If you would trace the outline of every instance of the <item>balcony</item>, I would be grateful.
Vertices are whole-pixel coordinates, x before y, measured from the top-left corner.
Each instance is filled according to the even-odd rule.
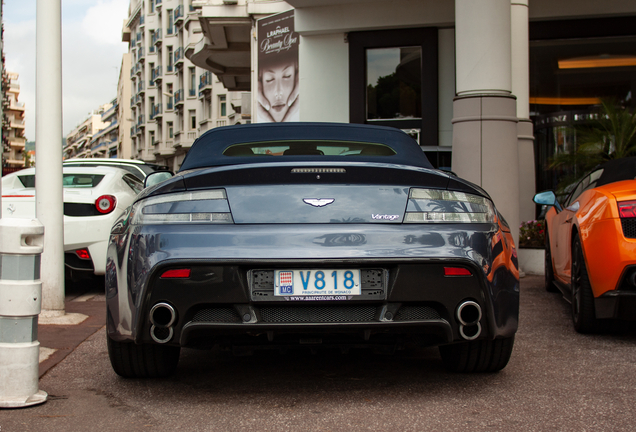
[[[199,84],[198,89],[200,97],[201,96],[206,93],[210,93],[212,90],[212,75],[210,71],[207,71],[200,75]]]
[[[156,104],[151,107],[150,121],[151,120],[160,120],[162,116],[162,104]]]
[[[184,51],[183,47],[180,47],[175,50],[174,55],[174,63],[176,67],[180,67],[183,65],[184,59]]]
[[[142,101],[143,101],[143,97],[139,94],[135,96],[135,104],[137,105],[141,105]]]
[[[196,95],[196,90],[195,88],[191,88],[188,93],[189,97],[195,97]]]
[[[9,137],[8,140],[11,148],[19,151],[23,150],[25,146],[26,140],[24,137]]]
[[[140,18],[139,26],[142,27],[145,25],[145,15],[141,15]]]
[[[174,21],[175,25],[178,25],[182,23],[184,18],[184,9],[183,5],[179,5],[175,10],[174,8]]]
[[[174,70],[174,66],[170,64],[166,67],[167,73],[172,73]]]
[[[136,135],[137,127],[138,126],[135,125],[131,126],[130,131],[130,136],[133,137]]]
[[[137,43],[141,43],[142,39],[142,32],[137,32],[136,37],[136,41]]]
[[[141,75],[142,69],[141,63],[139,62],[137,62],[134,68],[135,70],[135,74],[140,75]]]
[[[162,30],[161,28],[157,28],[152,38],[152,45],[160,45],[162,41]]]
[[[145,92],[145,88],[144,81],[140,80],[137,87],[137,94],[140,95],[144,93]]]
[[[161,81],[162,79],[162,69],[161,65],[157,65],[151,72],[151,82],[156,82],[158,85]]]
[[[139,47],[137,54],[137,58],[139,62],[143,62],[145,59],[145,48],[143,47]]]
[[[179,108],[180,106],[182,107],[184,103],[184,93],[183,89],[180,89],[176,91],[174,95],[175,107]]]
[[[145,127],[145,122],[144,115],[142,114],[138,116],[137,121],[137,126],[141,128]]]

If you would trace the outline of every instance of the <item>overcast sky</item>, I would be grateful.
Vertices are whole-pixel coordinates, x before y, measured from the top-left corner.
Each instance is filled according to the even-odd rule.
[[[117,85],[122,55],[128,48],[127,44],[121,41],[122,22],[127,16],[129,0],[62,0],[63,133],[66,135],[87,118],[89,114],[103,104],[109,102],[117,96]],[[19,101],[26,103],[26,136],[28,141],[35,141],[35,117],[36,1],[32,0],[4,0],[3,10],[5,67],[7,71],[19,73],[20,94]]]

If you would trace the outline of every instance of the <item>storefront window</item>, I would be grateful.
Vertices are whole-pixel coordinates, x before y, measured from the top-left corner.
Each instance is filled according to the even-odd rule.
[[[537,190],[562,189],[573,179],[585,174],[575,165],[549,169],[550,163],[556,155],[565,153],[574,154],[578,146],[577,138],[583,128],[594,126],[601,111],[601,101],[607,101],[614,106],[632,110],[636,108],[636,33],[635,18],[618,18],[537,22],[530,24],[530,114],[534,124]]]
[[[398,119],[412,119],[421,118],[421,76],[422,72],[421,63],[421,47],[404,47],[400,48],[366,49],[366,69],[367,73],[366,80],[367,95],[366,102],[366,121]]]

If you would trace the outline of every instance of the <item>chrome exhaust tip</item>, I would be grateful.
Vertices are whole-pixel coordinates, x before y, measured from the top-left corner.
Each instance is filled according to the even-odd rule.
[[[169,342],[172,339],[174,332],[172,327],[157,327],[153,325],[150,330],[150,334],[152,339],[156,342],[161,344]]]
[[[163,303],[158,303],[153,306],[150,312],[150,320],[155,327],[162,328],[170,328],[176,321],[176,311],[170,304],[161,302]]]
[[[481,308],[476,302],[472,301],[463,301],[458,307],[456,313],[457,318],[460,323],[464,326],[473,326],[476,324],[478,324],[482,317],[482,313]]]
[[[459,329],[460,335],[466,340],[473,340],[477,338],[481,333],[481,326],[479,322],[475,324],[466,326],[461,325]]]

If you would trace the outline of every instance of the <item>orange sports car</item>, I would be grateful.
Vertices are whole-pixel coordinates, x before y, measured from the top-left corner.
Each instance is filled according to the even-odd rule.
[[[578,182],[567,197],[560,202],[552,191],[537,193],[534,198],[535,203],[551,206],[546,215],[545,283],[548,291],[560,290],[572,306],[572,317],[575,329],[582,333],[595,332],[600,319],[636,319],[636,156],[609,161],[598,166]]]

